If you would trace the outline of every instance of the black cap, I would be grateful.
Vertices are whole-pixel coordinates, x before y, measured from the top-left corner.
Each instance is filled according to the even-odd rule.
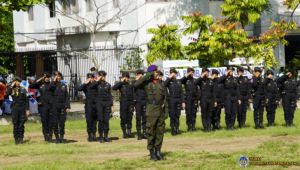
[[[193,71],[194,72],[195,71],[194,68],[189,68],[188,67],[187,72]]]
[[[62,73],[58,71],[55,71],[54,74],[54,76],[59,76],[57,75],[62,76]]]
[[[260,72],[261,73],[262,72],[261,68],[257,67],[255,67],[254,70],[256,72]]]
[[[22,75],[21,78],[22,80],[26,80],[26,76],[24,75]]]
[[[176,69],[170,69],[170,73],[174,73],[177,74],[178,73]]]
[[[163,72],[162,72],[159,70],[157,71],[159,75],[163,76],[164,75]]]
[[[208,71],[209,73],[209,69],[208,68],[204,68],[203,67],[202,72],[204,72]]]
[[[93,67],[89,70],[94,71],[97,69],[94,67]]]
[[[288,68],[286,70],[285,68],[285,73],[289,72],[293,73],[292,69]]]
[[[229,67],[228,65],[227,70],[231,70],[234,71],[235,70],[234,67],[230,66]]]
[[[43,72],[42,75],[44,77],[51,77],[50,73],[46,72]]]
[[[130,78],[129,73],[127,72],[123,72],[122,75],[122,77],[126,77]]]
[[[104,71],[102,70],[97,73],[101,76],[106,76],[108,74]]]
[[[22,81],[20,77],[17,76],[13,78],[13,81],[17,81],[21,82]]]
[[[144,70],[139,69],[138,71],[137,69],[137,74],[144,74]]]
[[[237,72],[242,71],[240,72],[244,72],[244,69],[241,67],[237,67]]]
[[[87,78],[94,78],[94,75],[92,73],[88,73],[87,76]]]
[[[218,75],[219,74],[218,70],[214,69],[212,70],[212,74],[217,74]]]
[[[274,72],[272,70],[268,70],[267,73],[267,75],[271,75],[270,74],[274,75]]]

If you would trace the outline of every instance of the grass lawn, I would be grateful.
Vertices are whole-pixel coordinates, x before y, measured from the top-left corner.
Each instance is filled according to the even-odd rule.
[[[41,130],[41,124],[25,124],[25,144],[16,146],[13,139],[11,125],[5,126],[0,126],[0,169],[57,169],[61,170],[68,169],[223,169],[241,169],[238,163],[238,159],[242,154],[248,157],[261,157],[261,161],[266,162],[300,162],[300,151],[299,147],[300,143],[299,123],[300,119],[298,115],[300,110],[296,110],[295,114],[294,127],[285,127],[285,123],[282,108],[277,109],[275,124],[277,127],[266,127],[267,120],[264,114],[264,125],[266,129],[262,130],[254,130],[253,111],[248,111],[246,123],[247,128],[241,129],[237,128],[237,122],[234,131],[226,131],[224,119],[225,115],[222,113],[221,125],[223,129],[208,133],[203,132],[203,128],[201,124],[201,116],[197,116],[197,132],[187,132],[187,128],[184,115],[180,118],[181,124],[180,129],[183,134],[175,137],[171,136],[169,124],[170,119],[166,119],[166,133],[162,151],[163,155],[169,160],[153,162],[149,160],[149,153],[146,149],[147,140],[127,139],[123,139],[119,119],[114,119],[110,120],[110,130],[109,137],[119,137],[119,140],[115,140],[111,143],[100,144],[99,142],[87,143],[86,125],[85,121],[80,121],[66,122],[66,138],[71,142],[67,144],[54,144],[43,142],[43,138]],[[249,165],[244,168],[251,169],[300,169],[300,166],[276,165]],[[136,136],[135,123],[135,118],[133,121],[133,131]]]

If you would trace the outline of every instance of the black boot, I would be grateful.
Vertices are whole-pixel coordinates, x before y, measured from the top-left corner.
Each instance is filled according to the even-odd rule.
[[[158,160],[154,151],[154,149],[150,149],[149,152],[150,150],[150,160],[157,161]]]
[[[231,124],[231,125],[230,129],[233,130],[234,130],[234,124]]]
[[[265,129],[261,121],[259,124],[259,128],[261,129]]]
[[[244,129],[246,127],[245,122],[244,120],[242,126]]]
[[[15,138],[15,145],[18,145],[19,143],[19,142],[18,138]]]
[[[107,142],[112,142],[112,140],[108,138],[108,132],[104,132],[104,141]]]
[[[123,137],[124,139],[128,139],[128,136],[126,132],[126,129],[123,129]]]
[[[143,132],[142,139],[147,139],[146,130],[147,129],[143,129]],[[166,132],[165,131],[165,133],[166,133]]]
[[[48,134],[45,134],[44,137],[44,141],[47,142],[48,142],[49,138],[48,140]]]
[[[141,131],[139,130],[137,131],[138,135],[138,140],[142,140],[142,138]]]
[[[60,135],[60,139],[61,143],[67,144],[66,143],[66,141],[64,139],[64,135]]]
[[[295,126],[293,124],[293,120],[288,121],[290,122],[290,126]]]
[[[243,121],[239,121],[239,128],[242,128],[243,127],[242,122]]]
[[[92,134],[90,133],[88,133],[88,142],[92,142],[93,141],[92,136]]]
[[[195,124],[192,124],[192,131],[197,131],[195,127]]]
[[[92,140],[97,142],[98,141],[99,141],[96,136],[96,132],[93,132],[93,135]]]
[[[274,121],[272,121],[271,125],[273,126],[277,126],[274,124]]]
[[[135,138],[135,136],[131,134],[131,129],[128,129],[128,137],[131,138]]]
[[[192,132],[192,124],[188,124],[188,131],[191,132]]]
[[[175,128],[173,127],[171,127],[172,131],[172,136],[176,136]]]
[[[155,150],[155,154],[158,160],[168,160],[162,156],[160,152],[160,148],[156,148]]]
[[[19,144],[24,144],[23,139],[24,138],[19,138]]]
[[[51,143],[53,142],[52,138],[52,134],[49,134],[48,142]]]
[[[229,124],[227,124],[227,130],[231,130],[231,125]]]
[[[183,134],[179,131],[179,127],[176,127],[176,134],[178,135]]]
[[[258,122],[255,122],[255,129],[259,129],[259,125]]]
[[[59,135],[55,135],[56,140],[56,144],[59,144],[60,142]]]
[[[100,143],[104,143],[105,142],[103,136],[103,132],[99,132],[100,138]]]
[[[207,131],[210,132],[211,130],[211,125],[208,125],[207,127]]]
[[[216,129],[218,130],[222,129],[220,127],[220,123],[218,122],[216,126]]]

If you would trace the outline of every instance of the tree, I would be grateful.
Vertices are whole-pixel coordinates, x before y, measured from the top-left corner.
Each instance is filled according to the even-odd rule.
[[[27,6],[30,6],[41,3],[50,3],[48,2],[52,0],[1,0],[0,5],[0,33],[3,33],[3,31],[8,31],[12,30],[12,27],[9,23],[6,18],[10,17],[12,11],[14,10],[18,11],[22,10],[23,11],[27,11]]]
[[[147,32],[154,35],[151,39],[148,45],[149,47],[149,51],[146,57],[146,58],[148,65],[149,65],[159,59],[165,60],[169,58],[173,59],[177,59],[183,57],[182,51],[183,49],[181,43],[180,44],[181,35],[176,33],[177,30],[178,32],[178,27],[174,25],[170,25],[168,26],[165,24],[161,25],[156,25],[159,27],[157,28],[151,28],[147,30]]]

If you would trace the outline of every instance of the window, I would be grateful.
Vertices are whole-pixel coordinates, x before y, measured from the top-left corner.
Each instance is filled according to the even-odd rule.
[[[34,19],[34,17],[33,6],[29,6],[27,7],[28,19],[29,21],[33,21]]]
[[[77,13],[79,13],[79,7],[78,0],[71,0],[72,12],[72,14]]]
[[[64,0],[63,3],[63,12],[66,14],[71,14],[71,10],[70,1],[68,0]]]
[[[51,18],[56,16],[55,9],[56,11],[55,6],[55,0],[54,2],[50,2],[49,5],[50,16]]]
[[[120,2],[118,1],[120,0],[113,0],[113,6],[115,7],[119,7]]]
[[[93,0],[86,0],[86,11],[92,11],[93,9]]]
[[[171,0],[146,0],[146,2],[171,2]]]
[[[63,7],[64,13],[68,15],[69,14],[75,14],[79,13],[79,5],[78,0],[63,0]]]

